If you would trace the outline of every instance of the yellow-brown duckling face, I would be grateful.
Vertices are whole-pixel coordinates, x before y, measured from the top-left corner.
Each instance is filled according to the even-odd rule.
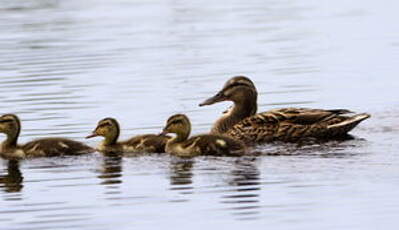
[[[102,136],[106,138],[109,137],[113,137],[118,136],[120,131],[118,122],[113,118],[105,118],[98,122],[96,129],[92,132],[93,133],[85,138],[90,138],[98,136]]]
[[[165,135],[169,133],[182,134],[189,134],[191,130],[191,125],[189,120],[187,116],[183,114],[178,114],[171,116],[167,121],[166,126],[165,126],[161,135]]]
[[[0,117],[0,132],[8,135],[13,134],[19,134],[20,130],[20,121],[16,115],[12,114],[6,114]]]
[[[236,76],[227,81],[222,89],[214,96],[209,98],[200,104],[199,106],[202,106],[211,105],[218,102],[225,101],[229,101],[238,102],[243,101],[246,97],[250,97],[254,96],[256,100],[257,92],[256,88],[253,82],[248,78],[244,76]]]

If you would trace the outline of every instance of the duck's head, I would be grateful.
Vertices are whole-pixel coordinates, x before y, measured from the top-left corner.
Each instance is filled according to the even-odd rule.
[[[5,114],[0,117],[0,132],[5,134],[9,136],[18,136],[20,132],[21,127],[19,118],[14,114]]]
[[[120,129],[119,124],[116,119],[112,118],[104,118],[98,122],[97,126],[91,135],[90,135],[85,138],[90,138],[98,136],[102,136],[106,138],[107,139],[111,139],[115,141],[119,137]]]
[[[161,135],[165,135],[169,133],[174,133],[174,134],[187,136],[190,134],[191,130],[191,124],[187,116],[183,114],[177,114],[172,116],[168,119]]]
[[[201,106],[212,105],[212,104],[224,101],[232,101],[237,104],[244,103],[250,101],[254,101],[256,104],[257,96],[257,91],[255,86],[253,82],[248,78],[244,76],[237,76],[228,80],[220,91],[214,96],[209,98],[200,104],[198,105]]]

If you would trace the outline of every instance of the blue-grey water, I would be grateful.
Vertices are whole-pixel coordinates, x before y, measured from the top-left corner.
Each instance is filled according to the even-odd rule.
[[[187,114],[192,120],[194,133],[205,133],[229,103],[199,108],[198,103],[215,93],[231,76],[244,74],[254,80],[259,92],[259,111],[288,106],[324,108],[342,108],[371,113],[372,117],[353,131],[354,140],[301,147],[294,145],[266,145],[258,148],[263,154],[258,157],[230,158],[199,157],[191,160],[174,158],[165,154],[131,157],[105,157],[98,153],[79,157],[44,158],[13,162],[0,160],[0,230],[88,229],[232,229],[397,229],[399,214],[399,93],[399,28],[398,1],[346,0],[295,0],[227,0],[221,1],[145,0],[2,0],[0,6],[0,113],[17,113],[22,120],[21,143],[40,137],[61,136],[83,141],[100,119],[111,116],[120,120],[123,138],[143,133],[158,133],[168,116],[178,112]],[[86,143],[95,146],[101,139],[91,139]]]

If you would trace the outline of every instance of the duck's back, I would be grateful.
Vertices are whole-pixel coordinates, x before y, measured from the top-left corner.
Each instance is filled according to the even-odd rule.
[[[246,154],[246,148],[242,142],[233,139],[225,136],[208,134],[203,134],[205,135],[200,135],[192,137],[183,143],[182,147],[189,149],[191,148],[198,152],[198,155],[204,155],[227,156],[240,156]]]
[[[38,139],[27,143],[21,146],[22,149],[26,157],[54,156],[73,155],[79,155],[84,154],[91,153],[95,151],[94,149],[80,142],[64,138],[44,138],[42,139]]]
[[[276,141],[284,141],[293,142],[307,137],[328,139],[345,135],[362,121],[368,118],[369,114],[359,114],[351,116],[344,115],[351,112],[343,109],[332,110],[311,109],[301,108],[285,108],[272,110],[254,115],[243,120],[235,125],[225,133],[235,139],[241,140],[246,143],[258,143]]]
[[[165,147],[167,142],[170,137],[166,136],[162,136],[151,134],[144,134],[146,135],[142,135],[136,136],[128,140],[121,143],[124,147],[123,146],[124,151],[129,152],[147,152],[160,153],[165,152]]]

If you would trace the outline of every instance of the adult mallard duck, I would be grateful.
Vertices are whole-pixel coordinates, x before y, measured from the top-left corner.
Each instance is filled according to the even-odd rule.
[[[168,119],[165,127],[160,135],[165,135],[169,133],[175,134],[176,136],[169,140],[167,142],[165,149],[167,153],[182,157],[192,157],[202,155],[231,156],[240,156],[246,154],[246,147],[241,142],[225,136],[208,134],[199,135],[189,138],[191,130],[191,124],[187,116],[183,114],[177,114],[172,116]]]
[[[331,110],[300,108],[289,108],[275,109],[265,112],[256,114],[257,108],[257,91],[253,82],[248,78],[244,76],[238,76],[232,78],[226,82],[223,88],[214,96],[204,101],[200,106],[210,105],[222,101],[232,101],[234,104],[213,126],[211,133],[226,135],[249,144],[276,141],[281,141],[294,142],[305,138],[328,139],[338,138],[344,136],[362,121],[370,117],[370,115],[365,113],[349,116],[350,111],[343,109],[335,109]]]
[[[44,138],[32,141],[27,143],[23,145],[18,145],[17,142],[20,132],[21,128],[21,124],[19,118],[14,114],[5,114],[0,117],[0,132],[3,133],[7,136],[6,140],[1,143],[0,150],[0,156],[7,158],[17,158],[40,157],[60,156],[67,155],[78,155],[82,154],[91,153],[95,151],[94,149],[80,142],[79,142],[64,138]]]
[[[112,118],[104,118],[98,122],[97,126],[90,136],[85,137],[90,138],[98,136],[102,136],[105,138],[102,142],[97,148],[98,151],[106,153],[119,153],[123,152],[128,153],[137,153],[141,152],[154,153],[160,153],[165,152],[165,148],[166,142],[170,137],[166,136],[161,136],[152,134],[148,134],[136,136],[125,141],[117,142],[120,134],[120,128],[119,124],[116,119]]]

